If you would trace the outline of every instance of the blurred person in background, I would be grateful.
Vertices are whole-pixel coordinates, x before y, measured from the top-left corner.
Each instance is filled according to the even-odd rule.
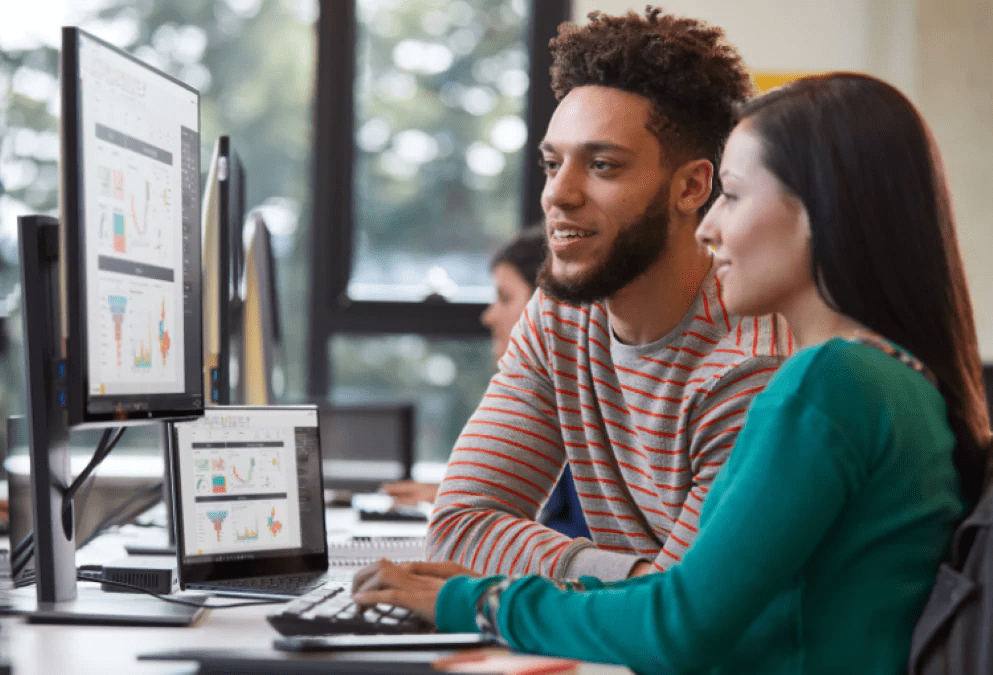
[[[491,260],[490,269],[496,291],[496,297],[481,316],[481,322],[490,330],[493,360],[497,362],[507,350],[512,330],[535,291],[539,271],[547,253],[544,223],[524,229],[517,237],[500,248]],[[538,521],[573,538],[590,536],[579,502],[570,469],[567,464],[562,476],[539,515]],[[414,505],[424,502],[434,502],[439,484],[407,480],[383,485],[381,490],[391,496],[397,505]]]

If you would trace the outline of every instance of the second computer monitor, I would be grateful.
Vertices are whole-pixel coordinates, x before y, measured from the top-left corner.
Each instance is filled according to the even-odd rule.
[[[203,198],[203,278],[204,352],[204,383],[208,404],[224,405],[242,402],[238,396],[242,331],[242,304],[239,288],[243,271],[244,258],[243,231],[245,215],[245,171],[229,136],[220,136],[215,143]]]
[[[283,388],[283,375],[281,352],[281,332],[278,293],[276,283],[276,265],[270,232],[261,214],[255,211],[250,217],[249,230],[249,239],[246,249],[243,290],[241,371],[238,387],[240,402],[249,405],[264,405],[274,403]]]

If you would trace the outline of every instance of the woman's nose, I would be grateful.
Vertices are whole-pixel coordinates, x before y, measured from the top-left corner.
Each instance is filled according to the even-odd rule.
[[[695,233],[696,240],[702,245],[714,249],[719,245],[719,232],[713,206],[704,217],[700,223]]]

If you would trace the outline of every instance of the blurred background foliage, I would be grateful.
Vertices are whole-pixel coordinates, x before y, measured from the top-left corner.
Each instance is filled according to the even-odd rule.
[[[283,332],[279,393],[281,400],[303,400],[305,387],[309,244],[312,194],[311,175],[312,128],[318,0],[38,0],[19,10],[5,9],[0,29],[0,315],[10,344],[2,361],[6,414],[24,410],[16,227],[18,214],[58,214],[59,25],[77,25],[201,91],[201,165],[205,176],[215,138],[227,133],[246,167],[247,208],[261,210],[274,237]],[[528,66],[525,41],[531,3],[522,0],[357,0],[357,72],[355,84],[355,258],[352,293],[418,301],[430,291],[486,303],[491,295],[487,260],[494,249],[518,230]],[[419,456],[443,461],[465,419],[478,402],[492,368],[487,341],[477,338],[438,340],[415,335],[333,337],[329,343],[334,382],[326,397],[344,401],[405,397],[418,401]]]

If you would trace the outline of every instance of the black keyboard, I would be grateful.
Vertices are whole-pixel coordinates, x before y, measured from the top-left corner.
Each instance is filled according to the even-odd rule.
[[[322,587],[327,583],[326,572],[246,578],[227,580],[217,580],[192,584],[187,584],[189,589],[199,590],[236,591],[240,590],[266,592],[302,596],[313,589]]]
[[[399,607],[382,605],[362,609],[352,602],[350,584],[341,585],[336,583],[309,592],[285,605],[280,612],[267,616],[267,621],[284,636],[309,635],[354,634],[399,634],[430,633],[436,630],[432,623],[417,617],[410,611]]]

